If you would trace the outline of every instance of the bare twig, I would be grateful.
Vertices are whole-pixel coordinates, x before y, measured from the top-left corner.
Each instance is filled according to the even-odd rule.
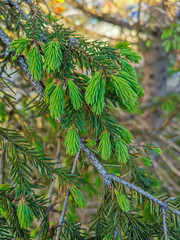
[[[64,219],[66,210],[69,197],[70,193],[70,189],[68,188],[66,197],[64,203],[63,209],[61,215],[58,225],[57,233],[56,238],[56,240],[58,240],[60,235],[60,233],[62,229],[64,223]],[[76,169],[78,158],[79,160],[80,153],[80,149],[76,156],[74,162],[71,172],[71,174],[74,174]]]
[[[166,146],[169,146],[173,148],[175,150],[180,153],[180,147],[176,145],[176,144],[169,140],[165,138],[161,135],[155,134],[157,135],[152,134],[157,137],[159,138],[157,139],[159,139],[165,143],[168,145]]]
[[[6,148],[6,138],[4,141],[4,145],[5,147],[2,152],[2,154],[0,160],[0,184],[3,184],[4,182],[4,177],[5,173],[4,170],[5,172],[4,166],[5,162]]]
[[[178,167],[174,166],[172,162],[163,154],[162,153],[161,157],[168,166],[172,171],[173,173],[179,177],[180,177],[180,171],[176,168]]]
[[[51,11],[46,1],[47,0],[43,0],[43,1],[47,8],[49,13],[51,13]]]
[[[7,55],[1,65],[0,72],[0,79],[2,75],[5,67],[10,55],[12,54],[9,52],[8,51]]]
[[[56,176],[56,174],[53,174],[52,179],[52,180],[49,192],[49,203],[48,207],[50,207],[52,198],[52,195],[54,187]],[[60,142],[60,137],[58,137],[57,146],[56,162],[56,165],[53,167],[56,167],[57,163],[60,162],[61,150],[60,145],[61,147]]]
[[[30,19],[29,16],[27,16],[25,12],[19,7],[19,5],[12,0],[8,0],[8,2],[14,6],[24,17],[27,21],[28,20]]]
[[[166,212],[165,208],[162,208],[162,212],[163,224],[164,238],[166,240],[168,240],[167,228],[166,221]]]

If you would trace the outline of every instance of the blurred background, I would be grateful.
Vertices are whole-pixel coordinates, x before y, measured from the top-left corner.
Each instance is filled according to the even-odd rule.
[[[39,4],[48,15],[49,11],[56,20],[77,33],[91,40],[108,41],[114,46],[121,41],[128,41],[131,48],[138,52],[142,58],[141,62],[133,65],[140,83],[144,87],[145,95],[139,101],[139,109],[136,113],[130,114],[122,112],[120,109],[114,109],[117,120],[125,127],[132,132],[134,139],[134,145],[140,147],[148,143],[154,144],[162,149],[162,155],[156,154],[149,156],[143,156],[142,159],[144,164],[143,168],[147,169],[154,183],[154,187],[161,193],[165,192],[173,195],[177,195],[180,189],[180,1],[172,0],[159,0],[155,1],[151,0],[76,0],[43,0]],[[32,90],[32,87],[22,77],[22,73],[18,72],[13,75],[14,80],[12,83],[15,89],[17,86],[17,96],[16,104],[17,108],[12,106],[7,110],[12,113],[8,120],[8,124],[16,123],[16,118],[21,119],[21,125],[16,127],[25,129],[27,136],[38,150],[42,151],[46,150],[51,156],[58,157],[60,143],[62,138],[58,134],[58,129],[55,121],[49,116],[45,117],[49,125],[47,127],[43,118],[33,119],[34,113],[32,109],[28,114],[25,108],[28,102],[27,98]],[[89,205],[84,214],[80,213],[85,224],[88,220],[90,215],[95,212],[97,204],[97,198],[99,194],[97,190],[100,184],[100,177],[94,178],[94,171],[90,165],[83,172],[83,177],[89,184],[83,185],[86,189],[89,200]],[[0,101],[0,118],[1,122],[5,122],[6,118],[3,102]],[[61,161],[63,165],[68,166],[70,159],[65,155],[65,148],[61,153]],[[3,166],[3,155],[2,153],[1,164],[1,184],[7,176]],[[33,125],[39,129],[39,132],[33,132]],[[9,67],[8,74],[13,73],[13,68]],[[91,174],[86,174],[86,171],[91,172]],[[22,101],[21,107],[18,103]],[[27,94],[25,99],[23,94]],[[32,117],[33,121],[29,122]]]

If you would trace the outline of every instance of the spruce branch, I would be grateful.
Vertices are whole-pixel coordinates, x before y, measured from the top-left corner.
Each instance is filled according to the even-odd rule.
[[[58,240],[60,236],[61,231],[64,223],[64,219],[67,206],[68,201],[70,194],[70,189],[68,188],[66,197],[64,203],[64,204],[60,218],[58,225],[57,233],[56,238],[56,240]],[[73,166],[71,172],[71,174],[74,174],[76,169],[78,158],[79,160],[80,154],[80,149],[79,151],[76,155]]]
[[[42,82],[38,82],[33,79],[28,70],[28,66],[23,57],[22,56],[18,56],[18,61],[23,70],[34,86],[38,92],[43,98],[44,96],[44,92],[43,94],[44,89],[41,83]],[[6,35],[2,29],[1,27],[0,29],[0,37],[4,44],[8,47],[10,46],[11,41],[7,35]]]
[[[168,205],[166,201],[163,202],[147,192],[131,183],[120,178],[113,174],[109,174],[105,168],[102,165],[91,151],[87,148],[85,144],[81,141],[80,144],[81,149],[84,151],[91,162],[96,168],[102,177],[103,177],[105,184],[109,185],[114,181],[123,185],[139,193],[145,197],[151,200],[163,208],[171,212],[180,216],[180,211],[177,210],[172,208]]]

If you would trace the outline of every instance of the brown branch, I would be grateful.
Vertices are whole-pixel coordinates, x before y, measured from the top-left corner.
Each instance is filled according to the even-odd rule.
[[[180,177],[180,171],[176,168],[178,167],[174,166],[172,162],[163,154],[162,153],[161,157],[171,170],[173,173],[179,177]]]
[[[135,27],[134,25],[130,25],[129,23],[122,19],[118,19],[115,17],[110,16],[106,14],[100,14],[96,12],[93,12],[89,9],[85,7],[85,4],[82,4],[73,0],[74,1],[68,1],[70,0],[66,1],[73,6],[73,7],[78,9],[84,12],[87,16],[95,18],[99,20],[103,21],[119,26],[119,27],[126,28],[131,29],[129,30],[135,29]],[[142,29],[138,29],[139,31]]]

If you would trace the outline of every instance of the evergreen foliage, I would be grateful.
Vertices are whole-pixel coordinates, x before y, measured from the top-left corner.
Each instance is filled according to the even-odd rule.
[[[47,43],[44,50],[44,54],[45,66],[44,66],[48,74],[49,73],[55,73],[59,68],[61,64],[62,58],[61,46],[60,45],[57,41],[54,40]]]
[[[126,145],[122,139],[119,139],[115,141],[115,153],[119,162],[126,163],[128,158],[129,158],[128,150],[126,146]]]
[[[111,146],[110,135],[108,131],[104,131],[101,136],[101,139],[99,145],[98,151],[102,153],[101,154],[102,159],[107,160],[110,158],[111,154]]]
[[[37,48],[36,47],[32,47],[28,54],[28,56],[27,63],[29,64],[29,68],[28,68],[30,73],[35,80],[41,80],[41,78],[43,75],[43,64],[42,57]]]
[[[73,156],[79,151],[80,145],[79,138],[78,134],[76,130],[72,128],[73,129],[70,129],[66,135],[65,141],[64,143],[66,147],[66,152],[71,155]]]
[[[146,170],[142,168],[142,156],[161,152],[155,147],[150,145],[140,148],[129,145],[133,139],[131,133],[118,122],[114,118],[113,106],[117,109],[133,112],[137,110],[139,97],[143,95],[143,91],[137,80],[136,72],[130,64],[132,62],[138,63],[141,57],[129,47],[129,43],[122,42],[113,48],[108,42],[92,41],[75,34],[69,29],[64,27],[49,14],[44,13],[39,6],[39,1],[12,1],[13,6],[4,0],[0,4],[1,13],[5,18],[10,13],[12,20],[11,24],[1,18],[1,22],[12,32],[16,26],[17,38],[10,43],[8,36],[0,28],[0,37],[3,43],[9,47],[10,54],[7,59],[3,60],[4,64],[0,71],[3,89],[0,93],[3,100],[2,107],[3,111],[0,130],[0,147],[2,155],[8,165],[8,171],[5,184],[0,185],[0,237],[7,239],[41,239],[45,240],[56,239],[129,239],[137,240],[148,239],[161,239],[168,234],[170,239],[177,239],[180,231],[178,222],[180,213],[179,198],[168,199],[164,196],[154,197],[152,189],[154,184]],[[17,104],[13,99],[17,97],[12,90],[9,95],[10,87],[7,91],[6,77],[1,76],[7,63],[11,61],[16,69],[21,66],[28,78],[26,85],[28,89],[22,88],[22,96]],[[82,228],[73,206],[83,209],[87,207],[87,201],[83,193],[84,188],[89,195],[101,198],[100,205],[95,215],[91,221],[91,226],[88,231]],[[29,92],[29,82],[31,80],[40,97],[34,96],[34,92]],[[54,161],[56,145],[53,140],[58,137],[61,143],[57,148],[56,162]],[[30,12],[28,16],[20,10],[24,9],[24,4],[29,8]],[[51,217],[55,214],[60,218],[58,222]],[[104,184],[102,187],[98,173],[103,178]],[[16,84],[20,88],[23,78]],[[108,171],[102,166],[105,160]],[[168,229],[168,233],[165,232],[164,228]],[[7,107],[12,108],[12,113]],[[13,121],[10,120],[14,113]],[[87,156],[90,161],[85,161]],[[63,162],[66,168],[62,167]],[[70,169],[73,164],[71,174]]]
[[[77,110],[80,108],[81,108],[82,104],[82,96],[79,89],[76,85],[72,80],[68,79],[67,84],[68,84],[69,92],[70,97],[71,101],[72,104],[74,109]]]
[[[100,73],[99,71],[95,73],[92,78],[88,83],[88,85],[85,94],[85,99],[88,104],[91,104],[92,108],[92,111],[98,115],[99,113],[100,115],[103,110],[104,106],[104,102],[105,86],[105,80],[106,79],[102,78],[101,71]]]

